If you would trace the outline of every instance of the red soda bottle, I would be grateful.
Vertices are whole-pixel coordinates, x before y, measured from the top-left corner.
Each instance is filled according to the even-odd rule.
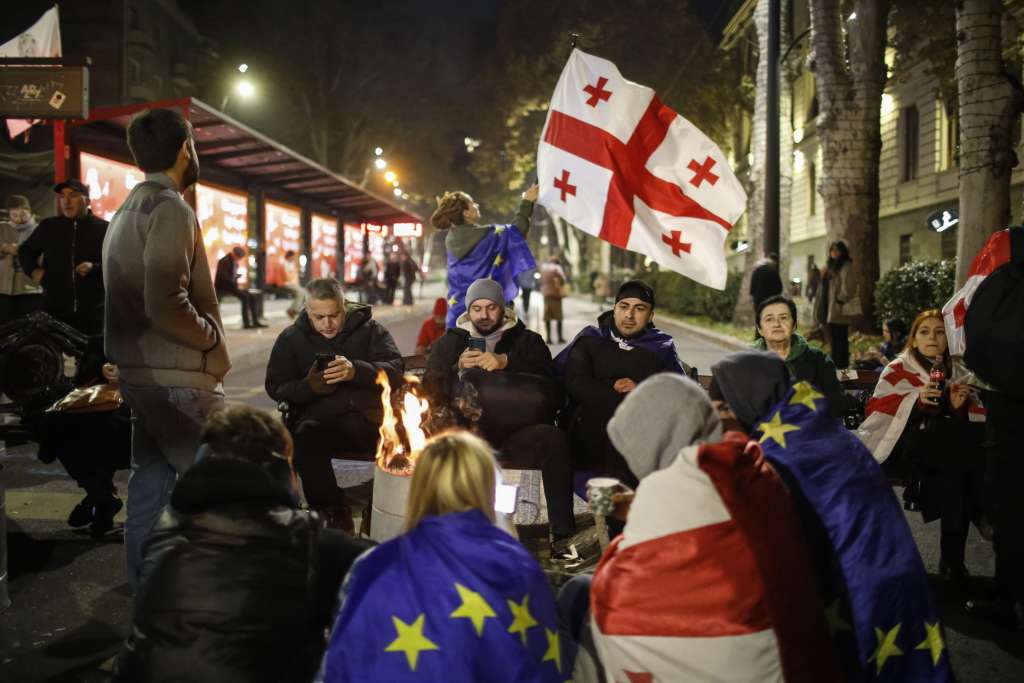
[[[944,391],[946,376],[941,358],[937,358],[934,362],[931,368],[929,375],[930,380],[940,392]]]

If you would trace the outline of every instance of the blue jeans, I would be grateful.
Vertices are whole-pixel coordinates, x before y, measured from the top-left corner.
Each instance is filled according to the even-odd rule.
[[[131,385],[121,382],[122,396],[132,411],[132,430],[131,441],[132,459],[127,502],[125,530],[125,545],[128,580],[133,590],[137,589],[142,567],[142,546],[162,510],[168,503],[176,480],[194,463],[200,440],[200,430],[207,415],[224,404],[223,394],[193,388]]]

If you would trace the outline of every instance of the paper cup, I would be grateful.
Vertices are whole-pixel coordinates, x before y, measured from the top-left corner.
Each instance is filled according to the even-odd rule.
[[[623,490],[623,485],[619,479],[608,477],[590,478],[586,484],[589,503],[594,514],[601,517],[610,515],[614,507],[612,495]]]

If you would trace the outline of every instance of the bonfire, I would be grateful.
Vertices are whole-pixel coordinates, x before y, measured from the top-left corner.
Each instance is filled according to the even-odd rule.
[[[426,398],[421,396],[422,388],[418,378],[406,374],[397,415],[392,398],[392,390],[387,375],[384,371],[378,371],[376,383],[382,387],[382,397],[383,418],[379,433],[379,439],[375,458],[378,467],[387,472],[401,476],[410,476],[414,471],[416,459],[425,444],[427,436],[424,426],[430,411],[430,405]]]

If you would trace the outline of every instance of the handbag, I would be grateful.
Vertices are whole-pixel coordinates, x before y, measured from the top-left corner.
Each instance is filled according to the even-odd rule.
[[[840,307],[840,311],[843,316],[853,317],[861,315],[863,311],[860,296],[856,295],[844,302],[838,302]]]
[[[123,403],[123,398],[117,383],[107,383],[85,387],[75,388],[45,411],[81,414],[99,412],[109,412],[119,409]]]
[[[571,282],[567,281],[563,281],[560,287],[560,291],[559,296],[563,298],[571,296],[573,290]]]

